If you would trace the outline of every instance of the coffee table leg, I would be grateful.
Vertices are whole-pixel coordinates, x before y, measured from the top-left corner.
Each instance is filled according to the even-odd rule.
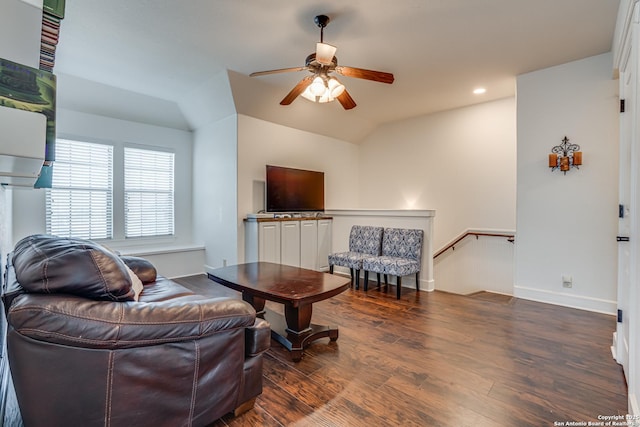
[[[242,292],[242,299],[252,305],[256,312],[259,317],[263,317],[265,310],[265,299],[253,295],[246,292]]]
[[[298,335],[311,331],[310,326],[312,314],[312,304],[307,304],[300,307],[285,306],[285,316],[287,327],[287,332],[291,332]]]
[[[290,354],[293,361],[297,362],[301,360],[304,350],[305,340],[311,332],[310,324],[312,313],[312,305],[308,304],[301,307],[297,307],[285,306],[285,315],[287,338],[291,345]]]
[[[310,322],[312,312],[311,305],[300,307],[285,307],[285,317],[266,308],[264,318],[271,324],[272,338],[284,346],[290,353],[291,359],[295,362],[300,361],[304,352],[304,348],[312,342],[323,337],[327,337],[332,341],[338,340],[338,329],[314,324]]]

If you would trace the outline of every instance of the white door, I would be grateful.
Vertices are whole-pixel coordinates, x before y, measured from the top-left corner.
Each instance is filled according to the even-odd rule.
[[[627,292],[628,292],[627,315],[623,315],[623,322],[628,343],[628,359],[625,368],[625,374],[627,378],[629,401],[629,412],[634,415],[640,415],[640,319],[639,309],[640,305],[640,268],[639,264],[640,260],[640,121],[638,103],[640,96],[640,32],[638,4],[636,2],[633,23],[632,54],[633,66],[630,81],[633,103],[629,116],[631,132],[629,152],[629,164],[628,181],[629,201],[628,230],[629,242],[625,242],[627,247],[624,253],[627,258],[628,275]]]
[[[633,113],[635,109],[633,93],[633,70],[631,58],[620,74],[620,93],[621,103],[624,102],[624,112],[621,112],[620,121],[619,168],[619,182],[618,265],[618,322],[616,332],[616,349],[615,353],[617,362],[623,366],[626,375],[628,378],[629,323],[630,257],[630,243],[619,239],[628,238],[630,233],[630,193],[631,151]]]
[[[640,304],[638,260],[640,253],[640,178],[639,174],[640,164],[640,122],[638,102],[640,58],[638,50],[640,38],[638,23],[638,11],[636,6],[634,11],[630,37],[619,66],[620,76],[620,98],[624,100],[624,112],[620,116],[619,173],[619,201],[620,205],[618,235],[618,307],[619,311],[614,351],[616,359],[623,367],[628,386],[629,414],[639,415],[638,398],[640,383],[640,348],[638,344],[639,322],[638,308]]]

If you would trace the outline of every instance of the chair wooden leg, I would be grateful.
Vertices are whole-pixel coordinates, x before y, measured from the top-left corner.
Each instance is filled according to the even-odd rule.
[[[397,276],[397,299],[399,300],[401,296],[401,276]]]
[[[354,277],[354,269],[352,268],[350,268],[350,273],[351,283],[355,288]]]
[[[420,290],[419,279],[419,273],[420,272],[416,273],[416,291],[419,291]]]
[[[386,274],[384,274],[384,277],[385,285],[388,286],[388,275]]]
[[[368,291],[368,278],[369,274],[368,270],[365,270],[364,273],[364,290],[365,292]]]
[[[355,272],[355,288],[356,290],[359,289],[360,277],[360,269],[356,269]]]
[[[379,273],[377,273],[377,288],[380,288],[381,286],[381,274]]]
[[[331,275],[332,273],[333,275],[334,269],[334,265],[330,265],[329,271]]]

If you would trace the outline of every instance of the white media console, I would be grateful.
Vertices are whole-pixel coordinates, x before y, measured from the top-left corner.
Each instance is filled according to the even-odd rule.
[[[261,261],[278,263],[320,271],[328,271],[328,258],[332,245],[332,217],[318,216],[317,217],[267,218],[248,217],[244,220],[245,228],[245,262],[256,262]]]

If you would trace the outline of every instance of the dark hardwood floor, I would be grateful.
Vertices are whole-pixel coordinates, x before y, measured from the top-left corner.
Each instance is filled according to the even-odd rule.
[[[229,416],[217,421],[213,426],[502,426],[552,426],[556,423],[598,421],[598,415],[623,415],[627,413],[626,385],[621,367],[612,359],[610,347],[616,325],[615,317],[486,293],[462,296],[439,292],[426,293],[404,288],[401,301],[396,300],[393,286],[386,292],[374,289],[365,293],[361,290],[349,290],[331,299],[314,304],[313,322],[339,326],[340,336],[336,343],[322,338],[308,347],[301,362],[291,362],[286,351],[275,341],[265,357],[263,392],[252,410],[236,418]],[[202,275],[175,280],[201,292],[219,286]]]

